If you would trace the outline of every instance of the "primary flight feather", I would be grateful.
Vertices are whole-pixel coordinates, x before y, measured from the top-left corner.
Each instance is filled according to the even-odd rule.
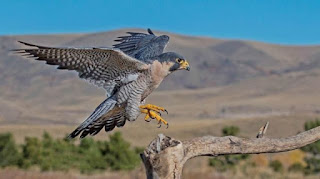
[[[35,45],[19,41],[22,44],[36,48],[19,49],[13,50],[18,53],[22,53],[24,56],[35,57],[36,60],[44,61],[50,65],[57,65],[59,69],[73,70],[78,72],[80,78],[82,78],[96,85],[105,89],[107,93],[107,97],[84,122],[71,133],[68,137],[73,138],[80,134],[80,138],[85,138],[88,134],[94,135],[100,132],[104,126],[106,132],[113,130],[115,126],[120,127],[124,126],[126,121],[132,121],[136,120],[140,113],[144,113],[146,122],[149,118],[156,119],[161,124],[169,125],[159,114],[166,109],[150,104],[144,105],[144,101],[151,92],[159,86],[163,79],[171,73],[181,69],[190,70],[188,62],[179,54],[172,52],[163,52],[170,38],[167,35],[157,36],[148,28],[148,34],[132,32],[128,32],[129,36],[118,37],[116,41],[120,43],[114,45],[114,48],[87,48],[83,49],[77,48],[58,48]]]

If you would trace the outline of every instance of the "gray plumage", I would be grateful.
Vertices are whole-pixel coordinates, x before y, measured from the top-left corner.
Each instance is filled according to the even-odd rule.
[[[163,53],[164,49],[169,41],[169,37],[167,35],[155,36],[151,29],[147,29],[149,34],[140,33],[128,32],[129,36],[122,36],[117,38],[120,38],[114,41],[121,42],[112,46],[116,48],[118,48],[125,53],[130,56],[145,62],[148,62],[148,60],[152,60],[152,57],[155,57]]]
[[[184,57],[172,52],[162,53],[170,37],[164,35],[158,37],[154,35],[152,31],[148,29],[149,34],[137,33],[128,32],[131,36],[120,37],[119,44],[113,45],[118,49],[108,48],[89,48],[85,49],[69,48],[55,48],[35,45],[23,42],[22,44],[36,48],[13,50],[19,53],[25,54],[30,57],[36,57],[36,60],[44,61],[50,65],[57,65],[59,69],[64,69],[77,71],[80,77],[100,87],[103,87],[107,92],[107,99],[101,103],[89,117],[76,129],[68,137],[73,138],[79,135],[82,138],[88,135],[95,135],[104,127],[107,132],[113,130],[115,126],[120,127],[124,126],[127,120],[132,121],[136,120],[140,113],[139,106],[143,104],[146,97],[160,84],[164,77],[174,71],[179,69],[179,64],[176,59]]]

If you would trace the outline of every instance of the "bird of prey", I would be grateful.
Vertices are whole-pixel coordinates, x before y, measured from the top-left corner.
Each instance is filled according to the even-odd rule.
[[[149,121],[154,118],[161,125],[162,123],[168,127],[168,122],[161,117],[161,112],[167,112],[165,108],[150,104],[145,104],[145,99],[159,86],[163,79],[173,72],[181,69],[190,70],[189,64],[184,57],[174,52],[163,52],[169,40],[167,35],[156,36],[149,28],[147,33],[128,32],[127,36],[118,37],[115,41],[119,44],[113,45],[113,48],[58,48],[35,45],[19,41],[20,43],[34,48],[19,49],[15,49],[16,52],[28,57],[35,57],[36,60],[44,61],[50,65],[57,65],[59,69],[73,70],[78,72],[79,77],[105,89],[108,97],[101,103],[89,117],[68,136],[68,138],[74,138],[80,134],[80,138],[84,138],[89,134],[93,136],[100,132],[104,126],[106,132],[113,130],[115,126],[119,127],[123,127],[127,121],[135,121],[141,113],[145,114],[144,120]]]

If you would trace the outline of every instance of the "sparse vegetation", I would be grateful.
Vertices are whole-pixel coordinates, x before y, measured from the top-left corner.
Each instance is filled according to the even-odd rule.
[[[140,162],[139,153],[143,152],[143,148],[131,147],[129,143],[123,139],[121,133],[115,133],[109,137],[108,141],[96,141],[91,138],[87,138],[80,140],[80,144],[76,144],[75,140],[55,139],[45,132],[41,138],[31,137],[26,137],[22,145],[16,144],[13,136],[9,133],[0,134],[0,168],[9,167],[13,166],[19,168],[27,169],[36,167],[43,171],[62,171],[77,170],[82,173],[89,174],[105,171],[130,170],[134,169]],[[267,175],[282,175],[288,172],[295,173],[296,176],[304,174],[309,175],[319,174],[320,170],[320,159],[319,155],[320,149],[320,142],[316,142],[301,149],[307,154],[304,160],[305,164],[298,162],[294,163],[287,168],[283,166],[281,162],[277,160],[270,161],[268,165],[276,173],[270,173]],[[230,171],[233,173],[241,173],[241,175],[251,175],[251,173],[257,165],[253,160],[249,160],[250,155],[228,155],[209,159],[209,166],[213,167],[218,171],[228,175]],[[235,126],[226,126],[221,130],[222,136],[227,136],[231,135],[236,136],[240,134],[240,129]],[[305,130],[311,129],[320,125],[320,118],[304,123]]]
[[[320,171],[320,141],[318,141],[314,143],[304,147],[301,149],[304,151],[308,154],[306,158],[305,156],[305,161],[307,165],[304,171],[306,175],[307,174],[318,174]],[[306,131],[307,130],[320,126],[320,119],[314,119],[316,120],[306,122],[304,127]]]
[[[283,172],[284,170],[282,163],[278,160],[275,160],[271,161],[269,165],[273,170],[273,171],[278,172]]]
[[[239,134],[240,130],[237,126],[227,126],[223,128],[222,131],[223,136],[237,136]]]
[[[250,156],[248,155],[244,155],[245,154],[241,155],[230,155],[213,158],[210,158],[209,161],[209,165],[213,167],[218,171],[223,172],[227,171],[229,169],[234,169],[237,164],[241,161],[246,159]]]
[[[70,169],[76,169],[84,173],[89,173],[103,171],[107,169],[114,170],[132,170],[138,165],[140,161],[138,153],[142,150],[140,149],[131,148],[129,143],[123,139],[121,133],[117,132],[110,136],[109,141],[95,141],[91,138],[86,138],[80,141],[79,145],[74,144],[74,140],[58,139],[53,139],[48,133],[44,133],[42,138],[40,139],[33,137],[27,137],[19,150],[12,136],[10,133],[0,135],[0,167],[15,166],[26,169],[32,166],[37,166],[43,171],[67,171]]]
[[[218,171],[223,172],[227,171],[229,169],[234,169],[235,167],[240,161],[245,160],[249,158],[249,155],[243,154],[239,155],[229,155],[211,158],[209,160],[209,165],[213,167]],[[225,136],[237,136],[240,131],[240,129],[238,127],[234,126],[227,126],[222,129],[222,135]]]
[[[298,162],[291,165],[287,168],[287,171],[297,173],[302,173],[307,175],[312,174],[316,174],[320,173],[320,141],[314,143],[304,147],[301,150],[307,154],[304,159],[306,166]],[[209,165],[213,167],[220,172],[225,172],[229,170],[234,170],[235,168],[240,162],[249,158],[249,155],[228,155],[226,156],[215,157],[209,159]],[[235,136],[239,134],[240,130],[237,126],[227,126],[222,129],[222,136]],[[274,160],[269,162],[269,166],[273,171],[282,173],[286,170],[283,165],[279,160]],[[314,119],[316,120],[306,122],[304,125],[305,130],[309,130],[316,127],[320,126],[320,119]]]
[[[304,172],[305,168],[304,167],[301,163],[295,163],[291,165],[288,169],[288,171],[293,172]]]
[[[14,141],[13,137],[10,133],[6,133],[4,134],[0,134],[0,167],[12,166],[17,165],[19,164],[21,160],[21,156],[19,152],[18,153],[18,148]]]

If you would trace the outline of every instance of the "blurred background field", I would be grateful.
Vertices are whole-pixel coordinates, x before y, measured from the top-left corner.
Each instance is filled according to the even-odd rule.
[[[183,140],[205,135],[211,135],[220,136],[223,128],[227,126],[235,126],[239,128],[239,136],[246,137],[255,137],[258,130],[266,121],[270,121],[267,137],[284,137],[292,135],[304,130],[305,122],[316,119],[320,114],[319,89],[320,70],[317,61],[320,56],[320,46],[283,46],[247,41],[214,39],[208,38],[183,36],[169,33],[171,40],[168,49],[184,54],[191,64],[192,69],[189,73],[179,72],[166,79],[157,91],[150,96],[148,102],[166,107],[170,114],[164,116],[170,123],[169,129],[157,128],[155,121],[147,123],[141,118],[134,122],[129,122],[122,128],[110,133],[101,132],[93,139],[103,141],[116,132],[121,132],[124,139],[130,143],[132,147],[145,148],[158,133],[164,133],[172,137]],[[1,62],[0,67],[3,78],[0,79],[0,89],[1,93],[0,110],[1,114],[0,127],[1,133],[10,132],[19,146],[25,143],[25,137],[35,137],[40,138],[46,132],[55,139],[61,139],[74,129],[104,98],[104,90],[96,88],[79,79],[75,73],[57,70],[49,66],[10,54],[7,50],[23,47],[15,42],[20,40],[43,45],[58,46],[111,46],[113,38],[129,31],[145,31],[142,29],[124,29],[120,30],[93,34],[63,35],[19,36],[0,36],[2,46],[0,53]],[[285,177],[299,178],[304,176],[303,172],[288,172],[288,168],[297,162],[305,166],[304,158],[306,154],[300,150],[287,153],[267,155],[255,155],[241,163],[237,169],[228,169],[222,172],[209,165],[208,158],[203,157],[191,160],[186,164],[185,175],[191,178],[202,176],[211,178],[250,177]],[[31,177],[68,177],[80,178],[88,175],[77,169],[61,172],[42,171],[36,167],[30,167],[27,171],[10,167],[1,170],[0,176],[13,175]],[[144,177],[144,170],[141,164],[131,171],[119,171],[107,170],[103,173],[94,171],[89,175],[97,177],[132,177],[139,178]],[[282,172],[276,172],[269,166],[274,160],[280,161],[284,168]],[[156,31],[157,34],[168,33]],[[79,140],[74,143],[79,144]],[[250,166],[254,163],[255,167]]]
[[[320,113],[320,36],[319,11],[320,3],[316,1],[240,1],[205,1],[201,2],[181,1],[118,1],[44,1],[34,0],[30,1],[6,1],[0,8],[0,178],[107,178],[114,179],[145,178],[144,169],[139,159],[139,154],[160,132],[177,139],[185,140],[204,135],[236,135],[242,137],[255,138],[259,128],[269,120],[270,124],[266,137],[287,137],[319,125]],[[171,38],[166,51],[175,51],[184,56],[190,63],[191,72],[180,71],[169,76],[149,98],[147,102],[165,107],[170,113],[163,116],[170,124],[169,128],[158,128],[155,121],[147,123],[141,117],[134,122],[127,122],[123,128],[118,128],[109,133],[101,132],[96,136],[87,140],[66,142],[63,138],[77,127],[105,98],[105,92],[78,78],[76,73],[58,70],[41,62],[30,60],[12,54],[9,50],[23,47],[17,40],[46,46],[75,47],[111,47],[116,37],[122,36],[129,31],[145,32],[149,26],[157,35],[167,34]],[[233,178],[319,178],[320,167],[319,156],[319,143],[299,150],[276,154],[243,155],[213,158],[201,157],[188,161],[185,167],[183,177],[188,179],[197,178],[212,178],[216,179]],[[128,160],[117,160],[120,158],[128,158]]]

